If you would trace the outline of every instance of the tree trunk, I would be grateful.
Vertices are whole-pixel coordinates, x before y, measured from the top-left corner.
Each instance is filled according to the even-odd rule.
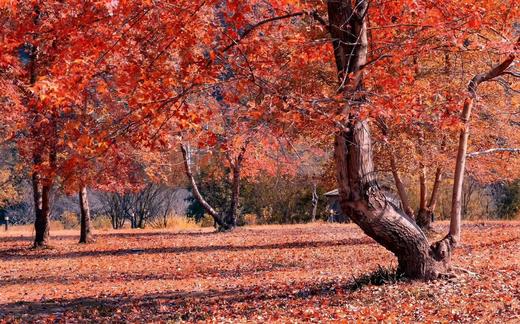
[[[400,177],[397,167],[394,155],[392,151],[390,154],[390,158],[391,170],[394,180],[399,197],[401,201],[404,212],[411,218],[415,218],[414,212],[410,205],[408,195],[405,187]]]
[[[419,178],[420,188],[420,196],[419,209],[421,210],[425,210],[427,206],[426,207],[427,201],[427,194],[426,173],[426,168],[421,162],[420,169],[420,174]]]
[[[460,240],[460,229],[461,217],[462,197],[463,181],[465,169],[467,146],[469,135],[469,121],[473,105],[473,98],[468,98],[465,100],[461,118],[464,124],[464,128],[460,131],[459,140],[459,144],[457,153],[455,173],[454,176],[454,182],[452,194],[451,218],[449,235],[450,235],[455,244]]]
[[[78,196],[79,196],[80,214],[80,238],[79,243],[89,243],[93,242],[93,236],[91,230],[91,221],[90,210],[88,201],[88,197],[87,190],[86,186],[82,186],[80,189]]]
[[[366,25],[368,5],[367,0],[356,0],[354,8],[351,0],[328,0],[329,28],[333,41],[333,46],[341,89],[350,105],[347,107],[348,119],[344,129],[339,132],[335,141],[335,160],[341,208],[352,208],[353,212],[351,218],[364,232],[397,256],[399,266],[397,270],[410,278],[428,279],[437,277],[438,273],[444,271],[448,268],[451,253],[449,243],[445,240],[430,246],[426,237],[412,219],[389,202],[383,191],[379,189],[375,176],[372,158],[372,145],[368,121],[358,119],[356,115],[356,103],[363,103],[362,91],[363,67],[366,63],[368,42]]]
[[[312,186],[312,207],[313,205],[311,217],[311,222],[315,222],[316,221],[316,217],[319,199],[317,192],[317,186],[315,182],[314,182]]]
[[[417,225],[422,229],[426,231],[430,231],[432,227],[431,223],[432,225],[436,205],[440,191],[440,183],[441,185],[443,175],[442,168],[438,167],[436,170],[436,172],[432,192],[427,207],[419,210],[417,217]]]
[[[391,171],[398,194],[404,211],[410,218],[415,219],[415,215],[413,210],[410,205],[409,200],[408,194],[399,174],[394,152],[392,147],[389,145],[387,145],[389,154],[390,165]],[[389,136],[389,128],[383,117],[377,119],[377,124],[384,136]]]
[[[49,198],[50,185],[45,184],[39,171],[34,170],[32,176],[33,194],[35,213],[35,224],[34,222],[35,231],[34,248],[43,247],[48,246],[50,225],[49,220],[50,213]],[[29,83],[32,87],[37,79],[37,63],[38,49],[36,45],[31,45],[29,67]],[[40,150],[42,148],[36,148],[33,154],[33,165],[36,169],[42,162],[42,154]],[[36,127],[36,123],[33,123],[32,130],[32,135],[35,140],[41,135]],[[34,8],[35,16],[35,24],[38,24],[39,16],[39,10],[36,5]],[[36,107],[33,107],[34,120],[40,119],[40,115]]]
[[[437,167],[435,177],[434,183],[430,199],[428,205],[428,207],[432,213],[434,213],[440,192],[440,186],[442,182],[443,178],[443,171],[441,167]]]
[[[232,169],[232,190],[231,197],[230,206],[225,218],[225,222],[229,230],[230,229],[235,228],[237,224],[238,211],[240,192],[240,177],[241,165],[235,165]]]
[[[221,216],[202,196],[199,190],[191,169],[191,156],[190,147],[186,145],[181,144],[180,148],[182,153],[185,169],[186,174],[190,182],[192,189],[193,194],[195,198],[201,205],[208,214],[211,215],[218,226],[220,230],[228,230],[230,229]]]
[[[463,123],[463,128],[460,132],[459,141],[454,178],[454,182],[452,196],[452,201],[450,227],[449,236],[455,246],[460,240],[461,212],[461,203],[467,148],[469,133],[469,123],[474,102],[477,97],[477,92],[478,86],[482,83],[493,79],[503,74],[511,66],[517,56],[513,53],[499,65],[493,68],[487,72],[476,75],[469,83],[468,88],[468,96],[464,102],[463,110],[461,116],[461,120]],[[518,50],[520,46],[520,36],[515,44],[515,50]]]
[[[32,178],[33,186],[33,195],[36,219],[35,220],[35,233],[34,246],[35,248],[48,246],[49,241],[49,235],[50,223],[49,219],[50,215],[50,209],[49,198],[51,186],[47,184],[43,184],[39,172],[35,171]]]

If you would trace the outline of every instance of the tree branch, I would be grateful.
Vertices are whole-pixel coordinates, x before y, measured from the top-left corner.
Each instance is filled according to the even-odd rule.
[[[223,48],[221,52],[223,53],[227,51],[231,48],[238,44],[251,33],[256,29],[268,23],[276,21],[304,15],[307,13],[303,11],[299,12],[297,12],[279,16],[277,16],[265,19],[254,24],[246,28],[237,39],[233,40],[230,44]]]
[[[475,75],[473,79],[470,82],[468,86],[468,91],[471,97],[475,99],[476,95],[478,86],[482,83],[493,79],[501,75],[507,74],[514,75],[515,73],[511,71],[506,71],[511,65],[514,61],[516,57],[515,53],[511,53],[509,57],[500,64],[487,72]],[[520,48],[520,36],[515,45],[515,49]]]
[[[516,153],[520,153],[520,148],[492,148],[494,149],[489,149],[487,150],[469,153],[467,154],[467,158],[472,158],[479,157],[479,156],[491,154],[501,152]]]

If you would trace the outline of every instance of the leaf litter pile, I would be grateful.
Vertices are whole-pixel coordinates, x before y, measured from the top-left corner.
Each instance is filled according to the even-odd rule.
[[[411,282],[396,276],[392,268],[397,264],[395,258],[353,225],[328,225],[262,226],[238,229],[230,233],[215,233],[204,230],[189,232],[173,232],[149,230],[99,232],[95,244],[79,245],[75,233],[69,231],[53,232],[52,249],[30,250],[31,238],[27,235],[0,233],[0,322],[69,322],[80,321],[143,322],[148,321],[281,322],[374,321],[397,322],[481,322],[520,323],[520,222],[476,222],[463,225],[463,242],[455,252],[453,276],[432,282]],[[440,232],[445,233],[447,224],[441,223],[435,228]]]

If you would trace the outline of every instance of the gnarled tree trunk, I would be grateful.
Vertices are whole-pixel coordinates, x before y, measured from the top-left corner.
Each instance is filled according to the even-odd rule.
[[[371,136],[368,121],[360,120],[356,114],[356,103],[364,103],[362,95],[363,68],[366,63],[368,43],[366,22],[367,18],[368,0],[358,0],[353,3],[349,0],[328,0],[329,28],[333,41],[333,45],[339,79],[347,101],[351,103],[347,108],[348,120],[344,129],[339,132],[335,141],[335,158],[340,201],[342,208],[352,208],[353,212],[351,218],[364,232],[397,256],[400,272],[411,278],[429,279],[437,277],[439,272],[444,272],[449,266],[451,251],[450,243],[445,240],[430,246],[426,237],[414,221],[390,202],[379,187],[375,178],[372,156]]]
[[[93,242],[93,236],[91,230],[91,221],[90,210],[88,200],[88,195],[86,186],[81,186],[78,194],[79,198],[80,212],[80,238],[79,243],[89,243]]]

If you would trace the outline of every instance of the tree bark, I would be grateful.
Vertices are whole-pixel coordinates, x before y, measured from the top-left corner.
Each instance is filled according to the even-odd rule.
[[[88,200],[88,195],[86,186],[81,186],[78,194],[79,198],[80,212],[80,238],[79,243],[89,243],[93,242],[93,236],[91,230],[91,221],[90,210]]]
[[[51,186],[42,182],[42,178],[40,172],[34,171],[32,176],[33,188],[33,194],[35,213],[35,233],[34,248],[45,247],[49,244],[49,235],[50,223],[49,219],[50,215],[50,209],[49,198]]]
[[[443,175],[442,168],[438,167],[436,170],[434,182],[432,191],[429,202],[425,208],[419,210],[416,221],[418,226],[422,229],[427,231],[431,230],[436,205],[440,191],[440,185],[442,181]]]
[[[236,165],[232,167],[232,190],[231,197],[230,206],[225,218],[225,222],[229,230],[237,226],[238,209],[240,193],[241,165]]]
[[[317,192],[317,186],[315,182],[314,182],[312,186],[312,207],[313,205],[311,216],[311,222],[315,222],[316,220],[317,211],[319,199]]]
[[[420,210],[424,210],[426,209],[427,199],[427,194],[426,173],[426,168],[421,162],[420,169],[420,174],[419,178],[420,188],[420,199],[419,208]]]
[[[368,42],[366,25],[368,5],[367,0],[356,0],[354,6],[351,0],[329,0],[327,3],[331,33],[341,89],[350,105],[346,109],[348,119],[344,128],[337,134],[335,142],[335,156],[338,185],[342,208],[352,208],[353,212],[351,218],[364,232],[397,256],[399,266],[397,270],[410,278],[430,279],[437,277],[439,272],[445,271],[449,266],[451,251],[450,243],[445,240],[430,246],[426,237],[414,221],[390,202],[379,187],[375,178],[372,156],[372,146],[369,125],[366,120],[360,120],[355,111],[356,105],[364,102],[362,87],[363,73],[362,68],[366,63]]]
[[[405,187],[400,177],[397,167],[394,155],[392,151],[390,154],[390,158],[391,170],[397,190],[399,197],[401,201],[404,212],[411,218],[415,218],[414,212],[410,205],[408,195]]]

